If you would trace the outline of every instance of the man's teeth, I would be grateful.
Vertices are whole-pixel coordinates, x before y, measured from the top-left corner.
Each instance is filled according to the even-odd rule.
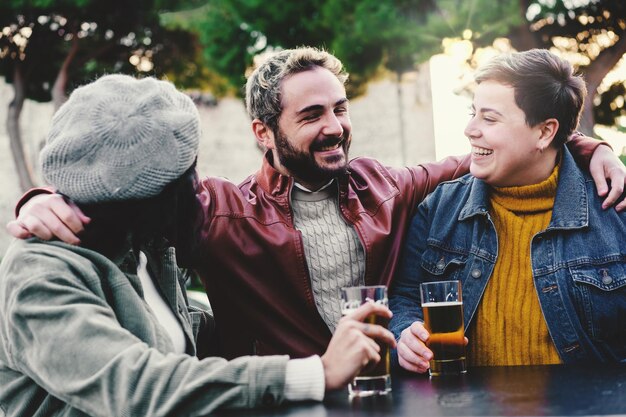
[[[327,151],[334,150],[338,148],[340,144],[338,142],[337,144],[329,146],[321,147],[320,146],[319,151]]]
[[[484,148],[474,147],[472,147],[472,153],[478,155],[489,155],[493,153],[493,150],[489,150]]]

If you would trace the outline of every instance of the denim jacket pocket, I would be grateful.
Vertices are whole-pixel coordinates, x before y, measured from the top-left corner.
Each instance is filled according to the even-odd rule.
[[[433,280],[451,280],[458,279],[459,272],[463,270],[468,258],[468,255],[457,252],[450,251],[440,247],[434,246],[428,246],[426,250],[424,251],[421,262],[421,267],[431,275]]]
[[[602,264],[570,267],[570,271],[574,284],[574,299],[577,311],[584,327],[589,333],[590,337],[605,346],[614,357],[622,359],[626,358],[626,325],[624,321],[626,314],[626,262],[611,262]]]

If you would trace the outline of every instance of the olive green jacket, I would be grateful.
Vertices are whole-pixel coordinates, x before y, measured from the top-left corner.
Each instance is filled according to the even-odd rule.
[[[195,335],[201,322],[213,323],[199,312],[190,312],[183,286],[184,276],[176,266],[174,248],[142,247],[148,258],[148,267],[157,287],[182,325],[187,341],[187,354],[174,354],[171,340],[145,302],[137,270],[136,257],[132,251],[122,250],[119,256],[109,259],[94,251],[57,242],[31,240],[13,242],[0,265],[0,416],[194,416],[205,415],[218,407],[250,407],[280,403],[283,399],[287,356],[244,357],[229,361],[219,358],[195,358]]]

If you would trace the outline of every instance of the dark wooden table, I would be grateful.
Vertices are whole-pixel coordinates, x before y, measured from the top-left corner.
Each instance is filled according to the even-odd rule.
[[[567,416],[626,415],[626,365],[613,364],[589,367],[556,365],[552,366],[530,366],[470,368],[467,374],[459,377],[439,377],[433,378],[405,373],[392,374],[392,394],[388,396],[364,398],[349,400],[347,391],[329,394],[323,403],[311,403],[286,405],[276,409],[244,411],[222,411],[217,415],[232,416],[302,416],[321,417],[344,416],[393,416],[398,417],[431,416]]]

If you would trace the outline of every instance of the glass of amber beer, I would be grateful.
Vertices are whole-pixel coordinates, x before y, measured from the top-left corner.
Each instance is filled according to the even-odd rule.
[[[420,288],[421,292],[422,307],[424,316],[424,325],[430,334],[429,338],[426,344],[433,353],[433,358],[430,362],[430,376],[451,375],[458,375],[466,372],[464,333],[464,324],[461,285],[460,281],[439,281],[422,283]]]
[[[364,367],[349,385],[349,391],[350,397],[361,397],[375,395],[385,395],[391,391],[390,364],[389,346],[382,342],[377,342],[380,348],[380,352],[381,360],[376,363],[370,363]],[[341,288],[341,305],[342,315],[346,315],[360,307],[364,303],[371,300],[376,303],[388,306],[387,288],[383,285],[378,286],[362,286]],[[378,324],[388,329],[389,319],[372,314],[365,319],[365,323],[372,324]]]

